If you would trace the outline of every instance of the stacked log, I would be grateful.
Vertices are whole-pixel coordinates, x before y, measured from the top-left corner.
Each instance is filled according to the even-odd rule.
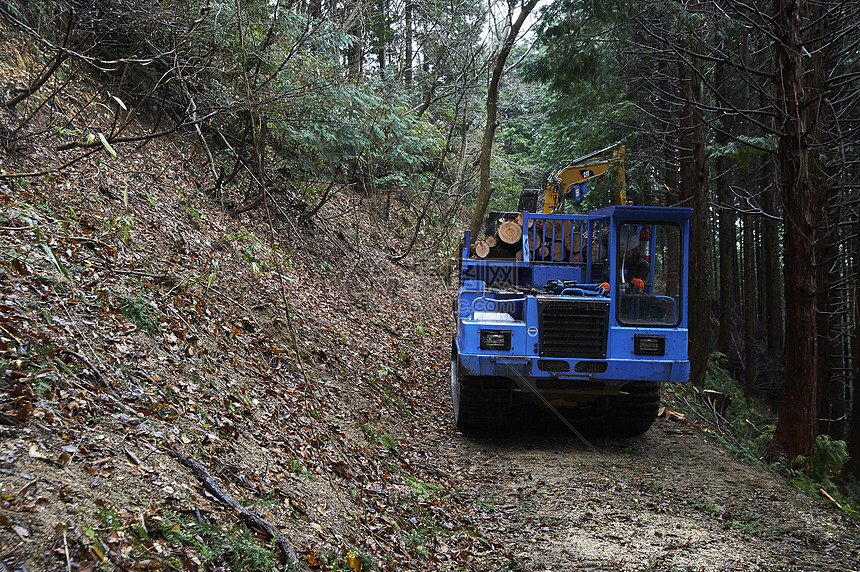
[[[500,225],[496,233],[499,239],[504,243],[508,245],[515,245],[520,242],[522,239],[523,230],[521,224],[514,220],[507,220]]]
[[[481,240],[476,243],[473,248],[474,250],[474,255],[478,258],[484,259],[489,255],[491,248],[485,240]]]
[[[528,226],[529,259],[539,261],[570,262],[581,262],[583,257],[583,244],[587,244],[588,238],[579,232],[574,232],[574,222],[569,220],[537,220],[530,218]],[[483,237],[471,246],[470,253],[471,258],[486,259],[523,260],[523,213],[518,213],[515,217],[502,221],[494,234]]]
[[[523,216],[520,212],[517,217],[501,222],[496,232],[477,241],[470,249],[470,255],[474,258],[481,258],[519,260],[523,260],[522,247],[522,241],[523,231],[522,226]]]
[[[551,251],[549,247],[545,244],[544,244],[536,249],[532,250],[531,260],[547,260],[550,256]]]

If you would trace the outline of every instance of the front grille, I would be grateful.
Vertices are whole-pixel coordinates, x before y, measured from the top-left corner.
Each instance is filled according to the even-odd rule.
[[[606,358],[606,335],[608,326],[609,302],[543,300],[538,303],[540,335],[540,357]]]
[[[535,385],[538,390],[568,390],[591,391],[602,391],[605,387],[605,382],[597,380],[570,380],[550,378],[551,379],[537,379]]]
[[[570,365],[567,361],[557,360],[538,360],[537,363],[538,367],[541,371],[554,372],[570,372]]]
[[[583,361],[576,363],[574,371],[578,373],[606,373],[608,365],[607,362],[593,361]]]

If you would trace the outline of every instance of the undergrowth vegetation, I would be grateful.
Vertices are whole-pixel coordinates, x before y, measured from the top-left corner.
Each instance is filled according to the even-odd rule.
[[[772,438],[776,427],[777,415],[757,397],[746,394],[725,368],[726,357],[719,353],[713,353],[710,357],[704,386],[700,389],[692,386],[670,386],[670,391],[684,403],[693,422],[702,421],[705,434],[724,446],[739,460],[752,464],[761,462],[761,453]],[[799,456],[786,466],[778,463],[771,464],[771,468],[789,476],[797,487],[832,504],[853,518],[860,520],[860,482],[843,471],[849,455],[845,441],[832,439],[829,435],[818,435],[811,456]]]

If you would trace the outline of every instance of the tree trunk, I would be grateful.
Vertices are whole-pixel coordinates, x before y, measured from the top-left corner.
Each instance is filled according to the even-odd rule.
[[[783,353],[784,341],[783,296],[781,287],[782,281],[779,254],[779,236],[778,221],[768,216],[763,223],[763,244],[765,280],[769,287],[766,303],[767,307],[767,318],[766,323],[768,350],[772,357],[781,357]],[[764,180],[763,208],[766,214],[773,216],[777,214],[775,198],[776,192],[775,188],[776,182]],[[769,161],[768,168],[761,171],[766,172],[769,168]]]
[[[733,208],[733,196],[730,190],[731,176],[731,167],[735,162],[721,155],[716,161],[716,187],[719,206],[718,214],[719,218],[719,302],[720,314],[718,338],[718,351],[725,355],[730,355],[736,302],[734,295],[736,277],[734,259],[737,257],[735,215]],[[718,145],[726,145],[734,122],[726,115],[723,120],[722,131],[717,133],[716,138]],[[717,66],[717,86],[727,100],[727,76],[724,63],[720,62]]]
[[[495,59],[495,63],[488,88],[486,109],[487,115],[483,137],[479,162],[480,174],[480,184],[479,193],[470,225],[470,230],[473,235],[477,235],[481,228],[491,194],[489,175],[493,141],[495,132],[498,125],[497,120],[499,85],[504,72],[506,61],[522,26],[524,22],[539,0],[526,0],[517,19],[513,22]]]
[[[720,318],[718,340],[718,350],[725,355],[730,355],[737,302],[735,298],[735,291],[737,259],[736,217],[732,207],[732,196],[728,187],[728,173],[724,171],[728,166],[728,161],[718,161],[718,168],[721,172],[722,183],[718,178],[717,188],[720,205],[719,218],[719,258]]]
[[[744,358],[744,388],[748,395],[753,395],[755,391],[756,365],[754,346],[756,326],[756,300],[757,288],[762,285],[757,281],[756,264],[757,249],[754,234],[754,216],[750,213],[743,217],[743,282]],[[750,197],[754,196],[752,187],[751,168],[749,160],[741,166],[741,186],[744,192]],[[748,36],[744,34],[741,44],[741,58],[744,66],[748,64]],[[742,100],[741,105],[745,110],[750,107],[749,83],[744,82],[742,92]],[[750,130],[749,121],[743,121],[741,131],[744,136],[750,136]],[[752,197],[748,201],[752,203]]]
[[[853,385],[850,422],[847,440],[849,458],[846,464],[845,470],[856,478],[860,480],[860,342],[860,304],[857,299],[860,292],[857,280],[853,281],[852,299],[853,309],[852,315],[853,347]],[[858,276],[860,272],[860,217],[855,225],[855,237],[853,241],[854,269],[854,275]]]
[[[821,105],[820,76],[823,72],[819,44],[821,40],[820,6],[795,0],[774,0],[776,49],[780,73],[776,75],[780,118],[779,152],[784,201],[785,247],[786,357],[784,399],[775,433],[765,452],[766,458],[787,462],[801,454],[809,455],[813,448],[817,423],[819,391],[817,314],[818,308],[817,260],[818,226],[820,222],[821,182],[818,178],[817,155],[813,148],[818,138],[818,111]]]
[[[700,386],[704,380],[709,350],[710,328],[710,307],[709,300],[710,268],[708,240],[708,203],[705,146],[705,127],[698,105],[701,98],[701,74],[696,61],[680,61],[679,66],[680,95],[683,102],[680,119],[680,149],[679,153],[681,197],[692,207],[690,246],[691,251],[689,301],[689,357],[691,364],[690,382]]]
[[[842,400],[843,380],[834,370],[834,349],[837,356],[840,353],[838,343],[840,324],[840,310],[845,302],[839,299],[839,293],[831,285],[840,283],[839,270],[832,264],[819,264],[817,268],[818,346],[818,378],[820,387],[819,420],[816,433],[829,435],[834,439],[844,439],[844,433],[840,435],[839,408],[837,404]],[[838,260],[837,236],[840,228],[839,207],[824,211],[816,246],[816,261]],[[832,199],[837,206],[839,191],[822,188],[822,202],[827,205]],[[827,196],[832,191],[834,196]]]
[[[354,5],[348,12],[344,11],[342,27],[344,31],[353,38],[352,42],[347,48],[346,59],[347,57],[347,70],[349,78],[352,82],[357,82],[361,79],[363,72],[363,62],[364,58],[366,26],[365,17],[364,13],[360,5]]]
[[[386,23],[389,11],[389,0],[379,0],[378,5],[379,16],[376,26],[378,27],[377,38],[378,43],[377,50],[377,57],[379,68],[380,79],[384,82],[386,78],[387,54],[387,49],[388,39],[386,35],[388,27]]]
[[[364,47],[363,30],[361,26],[349,32],[354,39],[347,50],[347,60],[349,77],[351,81],[356,82],[361,78],[362,72],[362,67],[364,52]]]
[[[753,233],[753,214],[747,214],[743,219],[743,287],[744,357],[744,389],[750,395],[754,394],[756,368],[754,346],[756,323],[755,299],[756,291],[755,260],[755,243]],[[743,184],[749,184],[749,176],[748,169],[744,167]]]

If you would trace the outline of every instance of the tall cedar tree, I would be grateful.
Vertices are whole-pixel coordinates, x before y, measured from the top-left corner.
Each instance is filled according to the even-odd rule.
[[[702,89],[700,64],[695,57],[686,57],[679,60],[679,86],[682,105],[679,120],[679,156],[681,197],[693,210],[691,222],[690,251],[690,283],[688,291],[689,305],[689,356],[691,368],[690,381],[700,386],[704,380],[709,350],[710,328],[710,284],[711,250],[709,246],[709,224],[707,163],[705,149],[707,131],[702,115],[701,107]],[[683,28],[685,22],[679,22],[679,28]]]
[[[786,359],[784,401],[775,433],[765,452],[767,458],[788,461],[801,454],[809,454],[814,444],[818,413],[818,342],[817,314],[818,310],[816,273],[822,189],[818,173],[818,158],[814,149],[819,137],[819,111],[822,105],[821,76],[823,72],[820,45],[822,41],[823,24],[820,4],[799,0],[774,0],[775,47],[779,68],[776,77],[780,116],[779,151],[784,199],[785,257],[786,343]]]

